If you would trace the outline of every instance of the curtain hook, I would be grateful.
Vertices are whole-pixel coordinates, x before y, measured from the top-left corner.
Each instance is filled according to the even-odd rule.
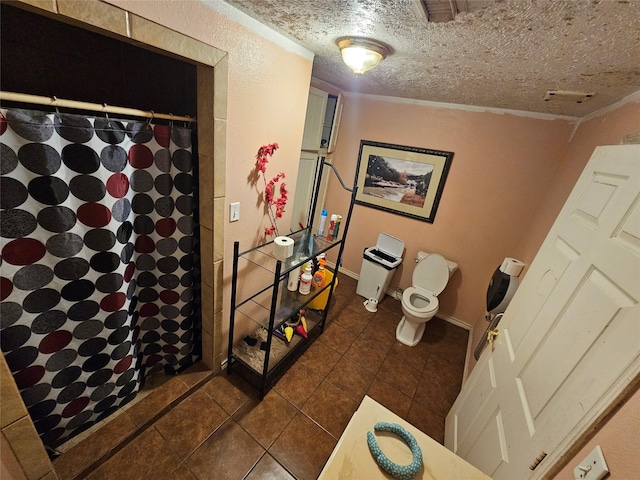
[[[171,128],[173,128],[174,124],[173,126],[173,115],[170,111],[169,116],[170,114],[170,121],[169,123]]]
[[[52,102],[51,102],[55,109],[57,115],[61,115],[60,114],[59,108],[57,103],[58,101],[58,100],[56,96],[53,96],[52,98]]]
[[[103,102],[103,106],[102,111],[104,114],[107,121],[107,126],[110,127],[110,120],[107,109],[107,104]]]
[[[152,110],[150,110],[150,112],[151,116],[149,118],[147,122],[148,127],[154,119],[155,115],[155,112]]]
[[[186,128],[190,129],[192,121],[192,118],[188,115],[186,115],[186,118],[190,119],[187,121],[189,122],[185,121],[185,128]]]

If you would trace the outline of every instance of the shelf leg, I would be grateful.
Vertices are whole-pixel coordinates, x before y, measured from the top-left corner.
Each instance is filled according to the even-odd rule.
[[[229,331],[228,348],[227,373],[229,376],[232,372],[232,357],[234,333],[235,312],[236,300],[236,292],[238,273],[239,241],[235,241],[234,244],[233,267],[232,272],[231,306]]]
[[[282,266],[282,262],[278,259],[276,266],[274,275],[273,292],[271,300],[271,304],[268,328],[267,337],[267,342],[265,354],[265,359],[263,367],[263,372],[261,380],[260,395],[260,399],[262,400],[266,392],[267,381],[269,360],[275,320],[275,316],[277,305],[278,294],[280,283],[280,277]]]

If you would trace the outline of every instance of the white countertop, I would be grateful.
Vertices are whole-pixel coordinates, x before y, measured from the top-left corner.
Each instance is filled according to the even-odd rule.
[[[372,431],[382,451],[390,460],[401,465],[406,465],[412,462],[412,455],[407,445],[397,436],[388,432],[375,433],[374,426],[377,422],[397,423],[410,432],[416,439],[422,451],[423,457],[423,466],[415,479],[436,480],[491,480],[489,477],[416,428],[366,395],[344,431],[320,475],[318,480],[357,480],[394,479],[391,475],[382,470],[374,460],[368,448],[366,436],[367,431]]]

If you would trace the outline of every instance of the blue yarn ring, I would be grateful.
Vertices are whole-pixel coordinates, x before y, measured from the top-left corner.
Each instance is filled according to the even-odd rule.
[[[414,436],[404,428],[398,424],[385,422],[379,422],[374,425],[375,431],[388,431],[397,435],[408,445],[413,456],[413,461],[407,465],[399,465],[389,460],[381,450],[372,432],[367,432],[367,442],[372,455],[380,467],[394,477],[400,480],[409,480],[417,475],[422,465],[422,452]]]

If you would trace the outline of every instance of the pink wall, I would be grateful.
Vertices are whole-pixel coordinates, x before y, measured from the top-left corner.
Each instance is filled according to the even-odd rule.
[[[486,287],[493,272],[506,256],[520,257],[518,246],[539,206],[540,202],[564,151],[571,131],[571,124],[562,120],[552,120],[390,101],[380,98],[347,95],[334,162],[346,182],[351,182],[355,173],[360,140],[368,140],[455,152],[453,160],[436,216],[433,224],[357,205],[354,210],[343,259],[344,268],[356,273],[360,272],[363,249],[376,243],[378,232],[383,231],[404,240],[406,248],[403,264],[394,276],[391,287],[407,288],[411,283],[413,260],[419,250],[439,253],[459,264],[459,271],[454,274],[445,290],[439,297],[441,314],[451,316],[470,325],[484,320]],[[331,212],[346,212],[348,197],[334,180],[330,185],[325,208]]]
[[[599,427],[597,434],[580,450],[554,478],[556,480],[574,480],[573,470],[597,445],[601,447],[610,472],[606,480],[626,480],[638,478],[640,470],[640,435],[638,435],[638,429],[640,425],[640,391],[637,391],[620,409],[615,415]]]
[[[576,130],[554,176],[553,181],[542,199],[538,213],[533,219],[527,236],[523,237],[520,247],[526,257],[532,259],[537,251],[570,192],[596,147],[602,145],[616,145],[621,143],[623,136],[640,132],[640,96],[636,101],[627,103],[607,113],[603,113],[582,121]]]

